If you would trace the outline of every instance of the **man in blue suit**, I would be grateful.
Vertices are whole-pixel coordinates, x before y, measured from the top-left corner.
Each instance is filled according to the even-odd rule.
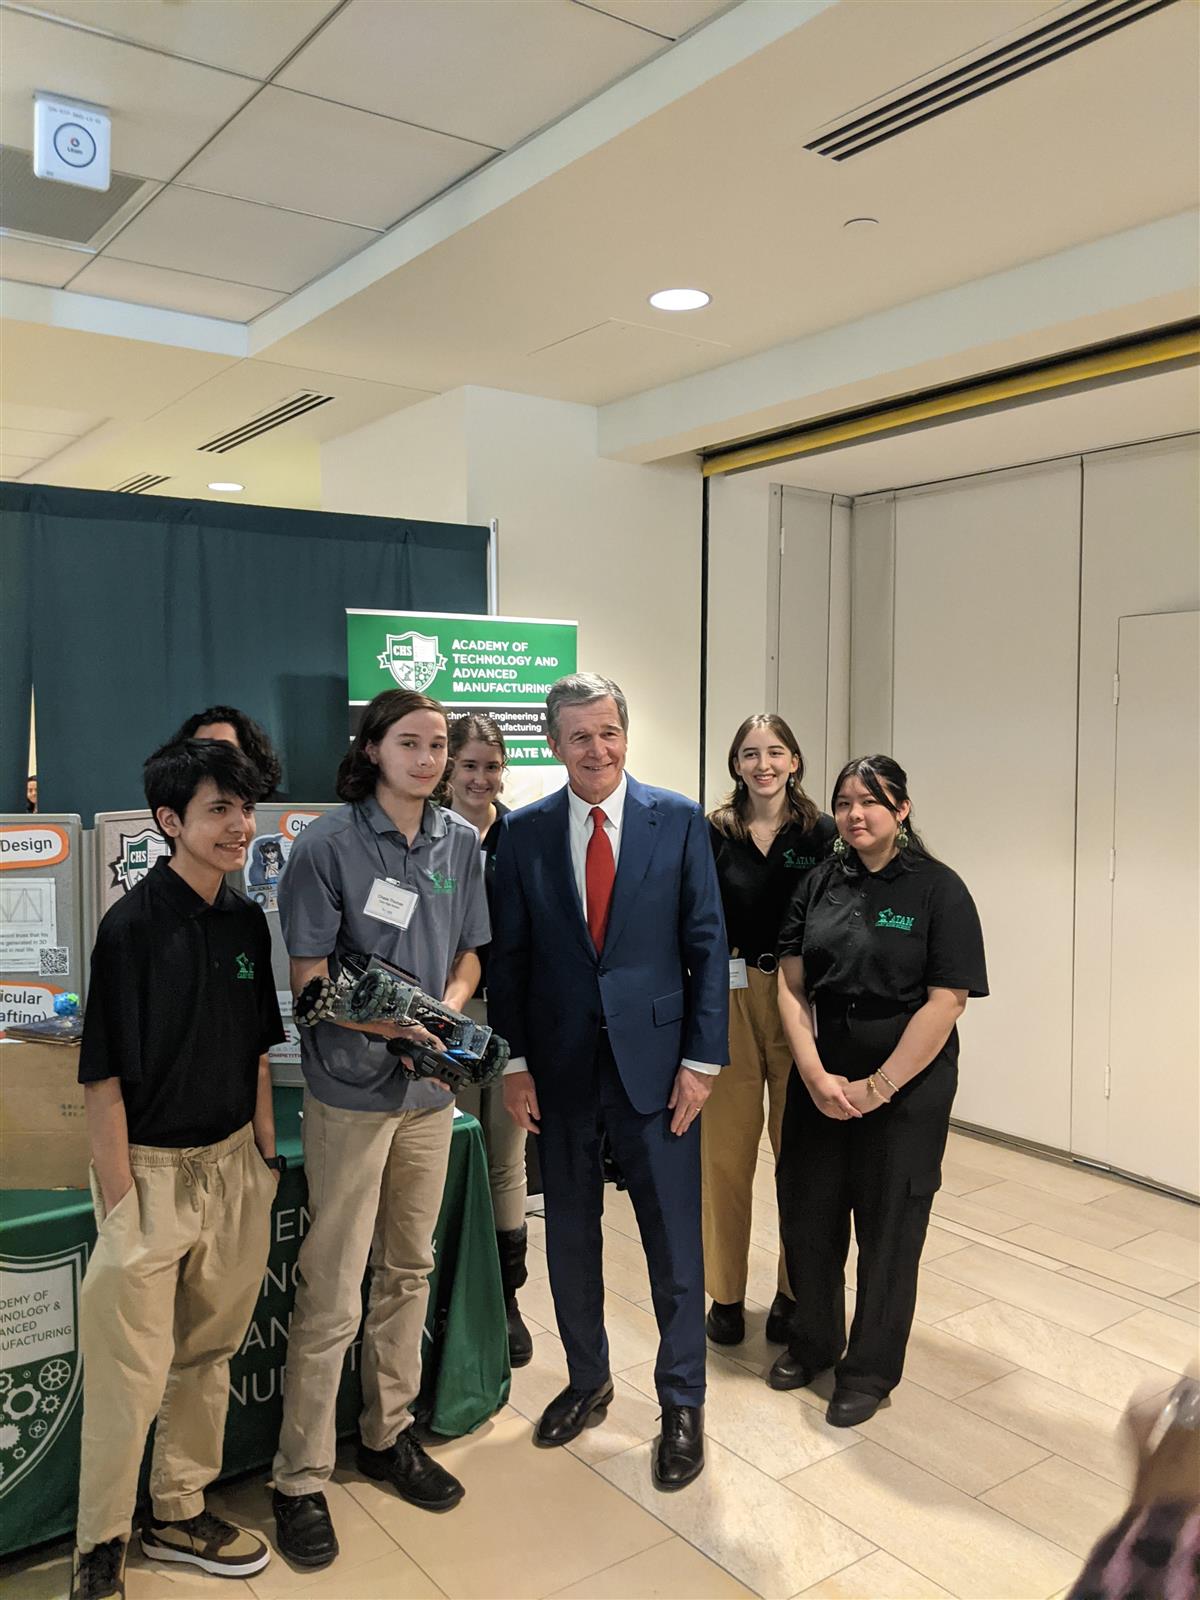
[[[658,1489],[681,1489],[702,1471],[705,1349],[698,1114],[727,1055],[728,954],[717,880],[704,817],[696,804],[668,791],[643,786],[624,773],[629,713],[618,685],[591,673],[559,679],[547,697],[547,741],[567,770],[568,787],[505,817],[496,866],[488,993],[490,1021],[513,1049],[503,1088],[509,1114],[539,1139],[551,1289],[568,1364],[569,1385],[546,1407],[533,1436],[542,1447],[567,1444],[608,1408],[613,1392],[603,1314],[601,1138],[605,1133],[628,1186],[645,1249],[660,1340],[655,1382],[662,1406],[662,1431],[655,1448],[652,1476]]]

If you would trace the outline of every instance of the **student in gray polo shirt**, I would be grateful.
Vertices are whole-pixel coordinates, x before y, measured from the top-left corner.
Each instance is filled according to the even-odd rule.
[[[279,1549],[296,1566],[325,1567],[339,1552],[323,1489],[334,1467],[336,1399],[345,1353],[360,1326],[362,1281],[374,1237],[377,1241],[362,1354],[363,1402],[358,1470],[392,1484],[401,1497],[427,1510],[448,1510],[463,1497],[462,1485],[427,1455],[412,1434],[410,1404],[417,1394],[434,1228],[443,1193],[453,1116],[450,1092],[432,1081],[409,1081],[386,1041],[430,1035],[390,1023],[321,1023],[302,1033],[302,1063],[306,1081],[303,1134],[311,1223],[301,1249],[273,1498]],[[481,969],[475,952],[490,936],[477,833],[444,805],[448,726],[441,704],[420,694],[394,689],[373,699],[337,776],[337,794],[349,803],[312,823],[295,842],[279,886],[279,904],[294,993],[316,975],[337,975],[346,959],[378,957],[415,975],[425,990],[460,1010],[476,989]]]

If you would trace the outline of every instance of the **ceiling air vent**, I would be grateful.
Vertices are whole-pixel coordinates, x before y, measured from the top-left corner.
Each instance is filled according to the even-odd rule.
[[[162,185],[114,170],[108,191],[97,191],[34,177],[30,151],[16,147],[0,146],[0,192],[3,196],[0,224],[4,231],[51,244],[84,246],[98,251],[136,211],[158,192]]]
[[[169,476],[150,474],[144,474],[132,477],[114,486],[112,492],[132,494],[139,494],[146,493],[169,481]]]
[[[332,401],[335,396],[309,391],[302,391],[236,428],[224,432],[198,447],[200,451],[212,453],[226,453],[308,413]]]
[[[900,96],[876,105],[872,110],[839,121],[806,145],[806,149],[840,162],[857,155],[1094,42],[1164,8],[1178,0],[1090,0],[953,69],[945,71]]]

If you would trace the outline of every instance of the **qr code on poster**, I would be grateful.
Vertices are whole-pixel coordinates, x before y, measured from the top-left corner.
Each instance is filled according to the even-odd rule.
[[[39,975],[44,977],[49,976],[65,976],[69,971],[69,949],[64,946],[47,946],[39,950]]]

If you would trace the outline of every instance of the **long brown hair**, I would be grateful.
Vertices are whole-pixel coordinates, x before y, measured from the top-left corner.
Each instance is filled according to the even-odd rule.
[[[768,728],[798,761],[797,771],[789,776],[786,791],[786,824],[796,822],[806,833],[816,827],[819,817],[818,807],[803,789],[805,763],[799,744],[788,724],[776,713],[757,713],[746,718],[735,734],[729,750],[727,764],[734,787],[732,792],[708,817],[718,831],[733,839],[744,840],[749,837],[751,805],[749,792],[737,769],[737,758],[743,743],[750,733],[759,728]]]
[[[440,702],[423,694],[397,689],[380,692],[365,709],[357,733],[339,766],[335,787],[339,799],[350,802],[360,801],[374,794],[380,777],[379,769],[367,755],[367,745],[379,743],[390,727],[409,714],[420,711],[432,711],[448,723],[447,713]],[[440,782],[429,798],[435,804],[448,805],[450,761],[447,765]]]
[[[465,745],[472,742],[480,742],[498,751],[503,764],[507,765],[507,748],[503,734],[496,720],[485,714],[473,713],[458,717],[449,723],[448,736],[448,749],[451,760],[459,755]]]

